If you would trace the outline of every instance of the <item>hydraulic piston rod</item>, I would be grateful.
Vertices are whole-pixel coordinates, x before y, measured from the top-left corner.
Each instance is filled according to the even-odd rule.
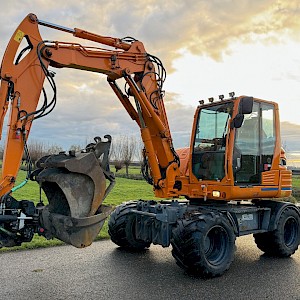
[[[103,36],[86,31],[78,28],[74,28],[74,29],[63,26],[49,22],[43,20],[37,19],[37,18],[34,14],[30,14],[30,17],[31,21],[36,22],[40,25],[54,29],[66,32],[71,33],[76,37],[77,37],[89,40],[100,43],[117,48],[125,50],[129,50],[131,46],[131,45],[117,38],[115,38]]]
[[[66,27],[52,23],[38,19],[37,21],[39,25],[40,25],[54,29],[60,30],[66,32],[74,34],[75,32],[75,30],[71,28]]]

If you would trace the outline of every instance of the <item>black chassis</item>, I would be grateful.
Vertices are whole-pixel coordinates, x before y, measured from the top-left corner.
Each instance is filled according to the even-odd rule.
[[[155,243],[167,248],[170,244],[173,229],[176,225],[179,219],[187,218],[194,214],[203,214],[220,213],[226,216],[236,236],[241,236],[249,234],[261,233],[275,230],[282,211],[289,207],[293,209],[300,215],[300,209],[292,203],[269,200],[247,201],[232,201],[228,203],[219,203],[202,202],[201,205],[190,204],[188,200],[165,200],[160,202],[139,200],[135,202],[137,206],[128,212],[134,214],[136,219],[135,226],[135,238],[147,242]]]

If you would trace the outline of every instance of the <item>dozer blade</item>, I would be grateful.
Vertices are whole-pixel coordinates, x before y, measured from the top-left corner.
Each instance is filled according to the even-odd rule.
[[[108,151],[110,144],[110,138],[108,142],[102,142],[100,138],[95,138],[96,144],[89,144],[88,150],[83,153],[75,153],[52,155],[41,158],[37,163],[38,168],[35,172],[34,179],[38,182],[48,198],[49,204],[41,209],[40,218],[41,225],[45,230],[45,236],[49,238],[55,237],[78,248],[89,246],[97,236],[112,208],[102,205],[104,199],[114,183],[114,177],[109,171],[109,166],[102,166],[103,161],[108,165]],[[106,178],[110,181],[109,189],[106,189]],[[102,160],[98,160],[101,156]]]

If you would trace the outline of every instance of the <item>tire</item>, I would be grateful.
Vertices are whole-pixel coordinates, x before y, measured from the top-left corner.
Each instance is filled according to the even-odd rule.
[[[177,221],[177,225],[173,232],[171,242],[173,249],[172,254],[179,266],[191,274],[207,278],[210,278],[222,275],[225,271],[229,269],[234,257],[235,245],[235,235],[232,228],[227,219],[222,214],[214,213],[205,214],[195,213],[192,215]]]
[[[255,244],[256,242],[257,247],[268,255],[272,256],[281,257],[288,257],[295,253],[299,246],[300,242],[300,217],[296,210],[290,207],[288,207],[282,212],[276,225],[277,225],[275,230],[267,233],[254,234]]]
[[[136,209],[136,202],[132,201],[127,203],[122,204],[115,209],[112,213],[108,222],[108,232],[113,242],[122,248],[134,251],[141,251],[145,249],[150,247],[151,243],[136,239],[135,234],[135,223],[136,219],[134,215],[131,213],[131,209]]]

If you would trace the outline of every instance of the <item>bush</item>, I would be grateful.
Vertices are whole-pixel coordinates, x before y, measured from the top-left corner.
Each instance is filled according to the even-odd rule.
[[[141,175],[143,174],[127,174],[129,175],[122,173],[116,173],[115,176],[117,177],[129,179],[136,180],[144,180],[143,176]]]
[[[300,202],[300,188],[293,188],[292,195],[296,200],[298,202]]]

